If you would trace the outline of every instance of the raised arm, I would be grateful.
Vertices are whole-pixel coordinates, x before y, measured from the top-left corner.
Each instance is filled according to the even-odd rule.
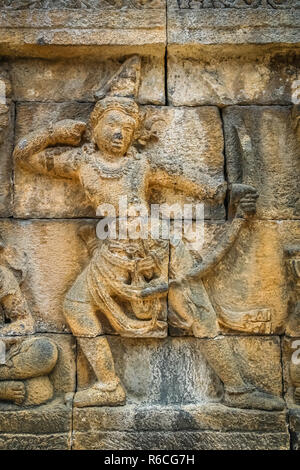
[[[258,196],[256,189],[251,186],[242,184],[233,184],[230,189],[230,210],[233,216],[233,212],[235,216],[230,224],[229,228],[219,243],[213,253],[209,253],[205,258],[188,273],[187,273],[186,279],[197,278],[201,278],[208,274],[224,257],[229,251],[233,245],[246,221],[254,215],[256,210],[256,200]]]
[[[22,138],[17,144],[14,150],[14,157],[22,166],[38,173],[69,178],[72,178],[77,168],[77,162],[76,153],[73,149],[61,147],[56,147],[57,145],[72,146],[79,146],[82,135],[86,127],[85,122],[70,120],[62,120],[53,125],[52,124],[47,127],[39,129]]]

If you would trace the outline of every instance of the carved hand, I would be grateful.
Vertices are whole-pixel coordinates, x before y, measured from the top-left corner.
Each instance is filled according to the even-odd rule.
[[[244,184],[233,184],[231,188],[231,194],[230,201],[231,211],[235,212],[238,217],[248,218],[250,216],[254,215],[256,211],[256,201],[259,196],[256,189],[252,186]]]
[[[80,144],[81,137],[86,128],[86,124],[84,122],[71,120],[62,120],[53,125],[51,124],[47,127],[42,128],[35,131],[22,138],[15,147],[14,152],[14,158],[22,160],[26,159],[37,153],[42,151],[48,147],[60,144],[76,146]]]
[[[53,125],[50,129],[50,134],[53,140],[53,144],[57,143],[62,144],[76,146],[80,144],[81,138],[86,128],[86,123],[80,121],[76,121],[68,119],[59,121]]]

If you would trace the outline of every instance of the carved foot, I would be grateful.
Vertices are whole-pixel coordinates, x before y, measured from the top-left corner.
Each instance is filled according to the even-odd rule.
[[[5,382],[0,382],[0,400],[6,401],[10,401],[18,405],[22,404],[25,398],[25,386],[23,382],[19,381],[3,381]]]
[[[97,385],[85,390],[76,393],[74,399],[74,406],[77,407],[105,406],[112,406],[123,405],[125,404],[126,396],[125,392],[122,386],[119,384],[115,390],[107,391],[101,390]]]
[[[0,336],[8,336],[25,335],[29,335],[34,334],[35,331],[34,322],[32,318],[25,318],[27,319],[22,319],[15,321],[0,328]]]
[[[269,411],[280,411],[284,409],[285,405],[284,400],[271,394],[254,390],[256,391],[241,393],[231,393],[227,392],[225,393],[224,404],[230,407],[250,409],[257,409]]]

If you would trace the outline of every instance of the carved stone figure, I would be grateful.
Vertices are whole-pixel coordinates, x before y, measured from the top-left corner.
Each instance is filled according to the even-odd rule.
[[[34,321],[25,298],[19,284],[23,281],[26,270],[24,256],[18,264],[15,259],[16,253],[0,239],[1,260],[0,271],[0,300],[2,321],[0,321],[0,340],[5,347],[5,361],[0,366],[0,401],[8,401],[20,405],[37,405],[49,400],[53,394],[53,388],[47,375],[55,368],[58,356],[57,346],[48,338],[31,336],[35,330]],[[19,272],[19,279],[16,277]]]
[[[189,253],[184,252],[184,246],[179,244],[176,249],[186,266],[180,272],[180,263],[173,265],[170,284],[163,266],[169,252],[168,242],[157,240],[108,239],[96,244],[84,228],[80,235],[86,240],[91,252],[90,262],[67,293],[64,305],[64,313],[69,325],[97,378],[96,384],[75,394],[74,405],[78,407],[123,404],[125,400],[125,392],[115,372],[113,359],[107,339],[104,335],[99,313],[105,317],[119,335],[133,337],[166,337],[168,324],[192,331],[196,337],[205,331],[207,336],[212,337],[218,335],[217,318],[201,280],[225,255],[233,244],[241,228],[255,212],[256,190],[250,186],[239,184],[231,188],[232,210],[235,217],[228,232],[213,254],[196,264]],[[153,168],[148,161],[147,152],[133,145],[137,139],[144,140],[141,136],[142,116],[134,98],[138,91],[140,75],[140,58],[135,56],[126,61],[119,71],[97,95],[98,100],[90,117],[89,125],[78,121],[64,120],[29,134],[18,142],[13,155],[22,165],[33,171],[57,177],[78,179],[96,211],[102,203],[109,203],[118,208],[119,197],[127,197],[128,213],[137,204],[148,204],[151,186],[158,183],[165,188],[175,188],[202,201],[224,201],[227,186],[204,174],[196,183],[188,179],[184,174],[174,174],[158,167]],[[208,361],[225,385],[225,404],[241,408],[282,409],[284,405],[282,400],[259,390],[244,380],[239,371],[238,362],[226,341],[215,341],[206,346],[204,352]],[[254,311],[254,318],[242,319],[242,323],[253,321],[260,325],[266,320]],[[167,294],[170,311],[167,319],[163,307]],[[234,324],[234,316],[227,321]]]
[[[22,341],[14,339],[7,341],[8,346],[8,350],[6,354],[5,364],[0,365],[0,401],[8,401],[20,405],[38,405],[51,399],[53,395],[53,387],[48,377],[54,368],[58,358],[58,353],[56,344],[48,338],[42,337],[32,337]]]
[[[1,255],[0,274],[0,303],[1,307],[0,324],[0,336],[28,335],[35,333],[34,322],[26,300],[19,286],[23,281],[26,275],[26,262],[25,255],[18,255],[11,247],[7,246],[0,236],[0,251]],[[17,258],[22,258],[19,262]]]

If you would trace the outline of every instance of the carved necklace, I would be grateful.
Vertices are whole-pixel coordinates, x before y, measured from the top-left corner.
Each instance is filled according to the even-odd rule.
[[[93,157],[91,162],[94,169],[100,174],[102,178],[107,179],[119,179],[128,174],[132,170],[134,169],[134,159],[138,159],[137,155],[131,151],[127,153],[126,159],[125,163],[120,166],[116,168],[111,167],[106,165],[102,162],[95,156],[96,149],[94,145],[83,145],[83,151],[89,155]]]

